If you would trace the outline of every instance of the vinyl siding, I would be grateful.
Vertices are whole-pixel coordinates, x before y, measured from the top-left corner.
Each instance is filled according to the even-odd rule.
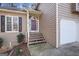
[[[62,18],[69,18],[73,21],[78,21],[79,19],[79,15],[77,14],[72,13],[71,10],[71,4],[69,3],[59,3],[58,6],[58,11],[59,19]]]
[[[40,25],[39,23],[40,27],[40,31],[43,35],[47,42],[53,46],[56,47],[56,4],[54,3],[47,3],[45,4],[41,3],[39,7],[39,9],[43,14],[41,16],[40,21],[39,19]]]

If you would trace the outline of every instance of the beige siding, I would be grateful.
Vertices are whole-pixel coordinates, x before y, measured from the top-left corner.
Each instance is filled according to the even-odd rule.
[[[77,14],[72,13],[71,10],[71,4],[69,3],[59,3],[58,6],[58,12],[59,18],[69,18],[73,21],[78,21],[79,17],[79,15]]]
[[[58,6],[58,18],[59,22],[58,20],[59,30],[58,28],[59,32],[59,35],[58,33],[59,37],[60,37],[60,23],[61,19],[63,19],[73,21],[77,23],[79,20],[79,14],[72,13],[71,10],[71,4],[69,3],[59,3]],[[59,39],[60,42],[60,38]]]
[[[9,42],[12,42],[12,45],[16,45],[17,43],[16,41],[17,37],[16,39],[17,34],[18,34],[20,33],[12,32],[9,33],[7,32],[2,33],[4,32],[0,32],[0,38],[1,36],[4,40],[4,45],[9,46]],[[7,15],[14,16],[18,16],[22,17],[22,31],[26,36],[26,22],[27,24],[26,20],[27,22],[26,18],[27,19],[25,14],[21,14],[13,13],[1,12],[0,11],[0,15]],[[0,31],[1,31],[1,30],[0,29]]]
[[[48,43],[55,47],[56,47],[56,4],[52,3],[47,3],[45,4],[40,4],[39,9],[39,11],[40,9],[42,13],[43,13],[40,20],[40,31],[44,36],[44,37],[47,41]]]

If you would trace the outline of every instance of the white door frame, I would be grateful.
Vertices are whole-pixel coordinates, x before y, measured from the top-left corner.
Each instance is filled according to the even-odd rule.
[[[39,20],[36,20],[36,23],[37,30],[33,31],[35,30],[31,30],[31,20],[35,20],[36,19],[30,19],[29,24],[30,28],[29,26],[29,31],[32,32],[39,32]]]

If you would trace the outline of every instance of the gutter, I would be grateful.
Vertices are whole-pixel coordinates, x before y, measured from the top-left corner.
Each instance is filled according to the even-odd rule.
[[[20,11],[12,10],[4,9],[0,9],[0,11],[5,12],[17,13],[26,14],[25,11]]]

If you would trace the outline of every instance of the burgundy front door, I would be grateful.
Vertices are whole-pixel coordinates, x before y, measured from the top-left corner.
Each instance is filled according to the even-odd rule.
[[[36,21],[37,20],[31,20],[31,30],[33,31],[37,30]]]

